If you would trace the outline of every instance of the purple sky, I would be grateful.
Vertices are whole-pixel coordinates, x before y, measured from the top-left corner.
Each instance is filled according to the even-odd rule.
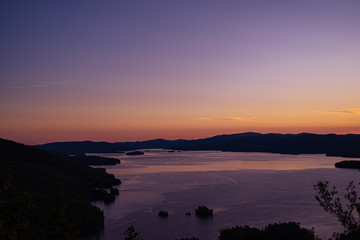
[[[79,1],[0,1],[0,136],[27,143],[37,143],[62,140],[137,140],[161,137],[168,138],[198,138],[215,134],[248,131],[273,132],[313,132],[360,133],[360,1],[255,1]]]

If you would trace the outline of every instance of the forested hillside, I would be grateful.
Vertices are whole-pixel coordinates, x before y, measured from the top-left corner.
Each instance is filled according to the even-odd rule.
[[[83,163],[65,155],[50,153],[34,147],[28,146],[3,139],[0,140],[0,239],[79,239],[83,236],[97,233],[104,228],[104,215],[102,211],[91,204],[91,200],[105,199],[99,192],[101,188],[110,188],[122,182],[101,168],[92,168]],[[105,192],[106,194],[111,195],[111,193]]]

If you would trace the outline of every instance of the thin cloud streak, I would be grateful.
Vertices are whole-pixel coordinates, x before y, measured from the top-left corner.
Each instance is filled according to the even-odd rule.
[[[322,114],[353,114],[360,115],[360,108],[349,108],[347,109],[335,111],[319,112]]]
[[[53,86],[63,85],[67,83],[66,81],[55,81],[57,82],[42,83],[31,85],[25,86],[27,85],[15,86],[11,86],[8,88],[13,89],[24,89],[39,88],[43,88]]]
[[[199,118],[194,118],[194,120],[208,121],[213,119],[211,118],[201,117]]]
[[[249,122],[254,120],[254,118],[250,118],[236,117],[217,117],[219,118],[215,118],[219,120],[223,120],[238,121],[244,121]]]
[[[45,84],[36,84],[38,85],[34,85],[33,88],[43,88],[49,86]]]
[[[196,120],[208,121],[213,120],[220,120],[233,121],[237,121],[250,122],[255,120],[255,118],[251,118],[235,117],[231,117],[223,116],[221,117],[207,117],[193,118]]]
[[[8,88],[13,89],[26,89],[30,87],[26,86],[11,86]]]

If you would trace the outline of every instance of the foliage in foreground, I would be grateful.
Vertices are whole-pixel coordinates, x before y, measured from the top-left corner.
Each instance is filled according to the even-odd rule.
[[[184,238],[176,239],[177,240],[199,240],[199,238],[193,237],[189,238],[188,237]]]
[[[139,237],[140,233],[136,231],[133,225],[131,225],[131,226],[127,228],[127,229],[124,233],[124,240],[143,240],[143,239]]]
[[[318,240],[317,236],[315,236],[314,230],[310,230],[303,228],[301,228],[299,224],[294,222],[290,222],[286,223],[281,223],[271,224],[267,225],[264,229],[260,229],[247,226],[238,226],[221,230],[220,233],[219,240]]]
[[[317,192],[316,199],[325,211],[336,217],[337,219],[345,229],[343,233],[334,233],[333,235],[336,240],[356,240],[360,239],[360,198],[356,190],[355,184],[352,180],[346,188],[346,193],[344,197],[348,202],[346,206],[341,203],[340,197],[337,196],[338,192],[334,186],[330,189],[328,181],[319,181],[314,187]]]
[[[247,226],[238,226],[230,228],[220,230],[220,236],[217,238],[220,240],[320,240],[315,235],[313,229],[309,230],[305,228],[301,228],[299,224],[294,222],[290,222],[286,223],[282,223],[270,224],[262,229],[254,228]],[[136,231],[132,224],[124,233],[124,240],[143,240],[139,237],[140,233]],[[177,240],[200,240],[196,237],[187,237],[185,238],[175,239]]]

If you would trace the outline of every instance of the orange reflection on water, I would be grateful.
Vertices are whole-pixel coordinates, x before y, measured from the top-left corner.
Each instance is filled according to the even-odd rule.
[[[207,163],[203,163],[200,165],[150,165],[140,166],[130,169],[117,169],[116,173],[128,175],[131,172],[139,174],[153,173],[168,172],[187,172],[210,171],[223,171],[246,170],[244,169],[253,170],[299,170],[319,168],[319,166],[315,164],[311,163],[305,163],[289,161],[280,161],[274,162],[266,161],[262,162],[240,161],[225,161],[227,162]],[[334,164],[330,165],[325,165],[321,168],[334,168]]]
[[[250,153],[230,152],[208,151],[188,151],[173,153],[169,153],[164,150],[152,150],[141,156],[132,157],[126,156],[119,156],[122,162],[118,167],[108,168],[109,172],[121,175],[144,174],[167,172],[193,172],[216,171],[254,170],[299,170],[321,168],[334,168],[335,162],[342,161],[342,158],[334,157],[327,157],[323,154],[301,155],[289,155],[265,153]]]

